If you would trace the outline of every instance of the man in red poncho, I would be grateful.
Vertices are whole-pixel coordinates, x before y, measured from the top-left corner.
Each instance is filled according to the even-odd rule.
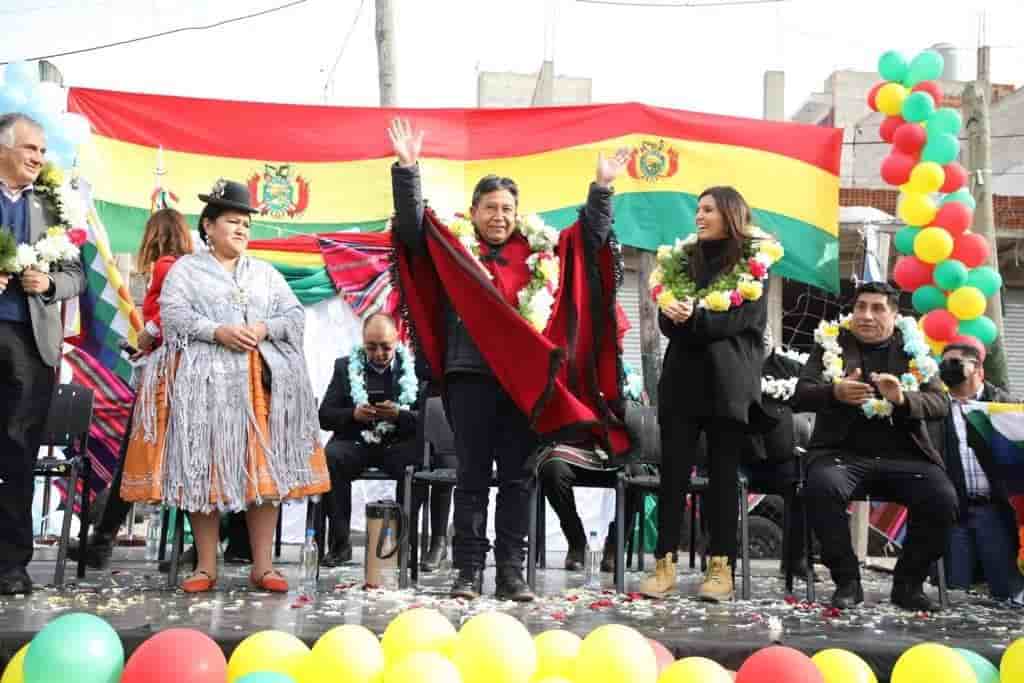
[[[490,546],[486,532],[489,487],[495,462],[499,489],[495,522],[496,598],[523,601],[535,599],[522,574],[531,479],[527,462],[541,442],[573,436],[593,438],[615,457],[627,453],[631,442],[618,415],[620,371],[616,352],[615,281],[616,256],[609,242],[612,227],[611,184],[629,161],[626,149],[610,159],[599,157],[596,175],[579,221],[559,235],[518,216],[518,188],[513,180],[491,175],[480,180],[473,193],[469,220],[449,229],[423,204],[418,161],[424,135],[396,119],[389,132],[398,162],[392,167],[398,280],[418,349],[442,384],[448,418],[453,428],[458,465],[454,512],[453,564],[459,570],[450,594],[472,600],[481,594],[485,558]]]

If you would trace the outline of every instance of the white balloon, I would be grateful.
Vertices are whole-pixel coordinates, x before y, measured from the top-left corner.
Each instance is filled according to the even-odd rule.
[[[57,114],[63,112],[66,108],[66,103],[67,99],[65,90],[57,84],[52,82],[41,82],[34,87],[31,96],[31,105],[35,111]]]
[[[74,113],[65,113],[62,117],[62,124],[64,136],[76,147],[86,144],[91,138],[91,126],[89,120],[80,114]]]

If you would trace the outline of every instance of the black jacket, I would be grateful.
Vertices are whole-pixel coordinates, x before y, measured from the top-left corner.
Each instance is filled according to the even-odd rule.
[[[402,167],[396,163],[392,168],[393,201],[396,216],[393,229],[405,245],[415,256],[424,257],[428,255],[423,229],[423,219],[425,203],[422,196],[419,167]],[[463,372],[482,374],[493,374],[461,320],[446,302],[446,325],[447,333],[444,374]],[[613,222],[611,198],[612,190],[591,183],[586,206],[581,213],[587,249],[595,250],[604,245],[611,231]]]
[[[685,323],[678,325],[659,312],[660,331],[669,339],[659,383],[659,420],[677,420],[681,418],[726,418],[749,426],[751,432],[762,433],[772,428],[776,422],[766,414],[761,405],[761,375],[764,358],[763,336],[767,321],[767,280],[764,295],[756,301],[748,301],[723,313],[698,308]]]
[[[336,359],[334,372],[319,410],[320,429],[334,432],[330,440],[361,441],[360,433],[369,426],[354,420],[355,405],[351,396],[351,388],[348,375],[349,357]],[[419,409],[424,399],[426,386],[424,382],[418,378],[419,387],[416,404],[409,410],[399,411],[398,429],[390,435],[389,442],[393,443],[416,438]],[[403,370],[401,357],[397,355],[393,373],[391,401],[397,401],[400,391],[398,382]]]
[[[851,428],[863,415],[860,408],[842,403],[834,396],[834,385],[825,381],[822,376],[823,364],[823,347],[816,345],[802,371],[792,403],[793,409],[798,412],[812,412],[817,414],[809,450],[809,459],[826,451],[835,451],[844,447]],[[943,420],[949,414],[949,404],[937,375],[922,386],[920,391],[906,392],[904,405],[895,407],[892,418],[896,428],[907,432],[918,454],[944,468],[944,460],[940,452],[943,442]],[[858,340],[850,331],[842,330],[837,340],[843,352],[844,371],[848,374],[864,366],[863,355]],[[903,350],[902,334],[897,329],[888,348],[886,371],[898,377],[908,371],[910,359]]]

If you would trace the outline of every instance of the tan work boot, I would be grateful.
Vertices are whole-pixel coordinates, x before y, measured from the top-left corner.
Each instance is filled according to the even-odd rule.
[[[703,601],[716,602],[734,599],[734,588],[731,568],[728,557],[722,556],[710,557],[707,573],[698,593],[698,598]]]
[[[668,554],[664,557],[657,559],[654,573],[640,582],[639,590],[643,595],[653,598],[662,598],[676,591],[676,564],[672,555]]]

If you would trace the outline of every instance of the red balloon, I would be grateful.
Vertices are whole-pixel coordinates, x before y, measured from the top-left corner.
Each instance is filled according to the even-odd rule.
[[[887,84],[887,81],[883,81],[875,84],[868,92],[867,99],[868,106],[874,111],[878,111],[877,107],[876,98],[877,93],[881,87]]]
[[[926,143],[927,137],[927,132],[922,126],[916,123],[905,123],[896,128],[892,138],[892,142],[895,148],[901,152],[908,155],[917,155]]]
[[[907,122],[902,117],[897,115],[898,116],[887,116],[880,126],[880,137],[887,142],[892,143],[895,130]]]
[[[881,167],[881,176],[889,185],[900,186],[907,182],[913,169],[916,164],[916,160],[913,156],[896,151],[892,151],[884,160]]]
[[[968,172],[962,165],[957,162],[952,162],[943,166],[945,177],[944,184],[940,187],[940,192],[945,193],[949,193],[957,191],[966,184],[968,177]]]
[[[932,283],[934,265],[923,262],[915,256],[908,255],[900,257],[894,268],[893,277],[899,287],[905,291],[912,291],[921,286]]]
[[[943,309],[936,309],[926,314],[922,319],[922,324],[925,334],[930,338],[936,341],[950,341],[956,336],[959,320],[951,313],[947,310]]]
[[[674,655],[662,644],[658,641],[653,639],[647,639],[654,653],[656,658],[658,674],[660,675],[664,669],[675,661]]]
[[[951,202],[942,205],[932,222],[932,225],[941,227],[947,230],[955,238],[962,234],[970,228],[973,217],[973,213],[969,207],[959,202]]]
[[[969,231],[955,238],[953,251],[949,258],[959,260],[969,268],[974,268],[983,264],[987,261],[990,249],[988,241],[981,235]]]
[[[936,107],[940,107],[944,98],[944,94],[940,86],[935,81],[926,81],[919,83],[912,88],[912,92],[926,92],[932,96]]]
[[[227,662],[221,649],[208,635],[193,629],[176,628],[162,631],[142,643],[133,653],[126,664],[121,679],[121,683],[223,683],[227,678]]]
[[[736,683],[818,683],[824,683],[823,675],[811,659],[798,650],[783,646],[770,646],[754,653],[744,662],[737,673]]]

